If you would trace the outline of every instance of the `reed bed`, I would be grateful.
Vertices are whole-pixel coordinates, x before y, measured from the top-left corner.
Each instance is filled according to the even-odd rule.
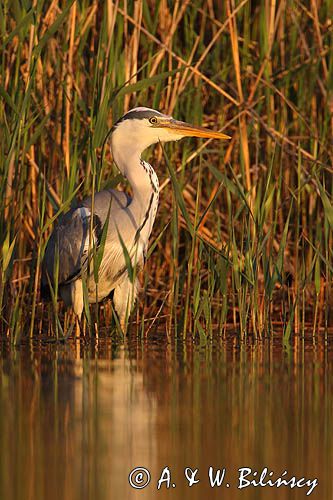
[[[190,139],[151,150],[147,156],[161,178],[161,202],[150,243],[149,259],[141,277],[142,291],[134,321],[138,335],[147,335],[156,328],[182,336],[197,336],[204,342],[213,335],[268,336],[282,331],[285,343],[294,335],[328,335],[333,322],[331,291],[333,270],[333,186],[332,179],[333,141],[333,1],[203,0],[166,1],[26,0],[3,1],[0,7],[0,131],[0,185],[2,202],[0,208],[0,333],[16,343],[32,335],[54,336],[54,308],[41,304],[39,292],[40,268],[46,241],[56,217],[68,208],[75,197],[81,198],[109,184],[130,188],[122,181],[103,142],[111,124],[133,105],[150,106],[190,122],[221,129],[233,137],[229,143]],[[112,311],[110,303],[103,304],[97,314],[100,327],[112,332]],[[62,321],[62,304],[54,305]]]

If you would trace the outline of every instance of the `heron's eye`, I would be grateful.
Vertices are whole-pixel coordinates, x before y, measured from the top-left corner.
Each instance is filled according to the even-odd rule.
[[[155,117],[151,117],[149,120],[150,123],[152,124],[156,124],[157,122],[157,118]]]

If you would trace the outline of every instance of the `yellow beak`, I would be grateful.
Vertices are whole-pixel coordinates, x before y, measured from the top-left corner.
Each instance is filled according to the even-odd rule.
[[[192,125],[185,122],[180,121],[172,119],[165,122],[159,123],[159,126],[169,129],[174,133],[178,133],[183,136],[196,137],[207,138],[222,139],[227,140],[231,139],[231,137],[223,133],[207,129],[203,127]]]

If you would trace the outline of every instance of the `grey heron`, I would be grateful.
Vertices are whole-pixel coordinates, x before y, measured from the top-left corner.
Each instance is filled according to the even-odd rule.
[[[114,290],[113,302],[122,330],[126,331],[128,318],[136,299],[138,287],[138,280],[129,275],[128,258],[135,269],[143,266],[149,238],[151,233],[157,210],[159,198],[159,183],[158,178],[152,166],[141,158],[141,153],[151,145],[160,142],[176,141],[184,137],[195,137],[225,139],[231,138],[222,133],[176,120],[158,111],[143,107],[137,107],[126,113],[112,128],[110,142],[113,159],[121,174],[129,181],[132,191],[131,199],[122,191],[107,189],[95,193],[94,197],[88,197],[59,218],[47,244],[42,267],[42,293],[57,282],[60,295],[67,307],[72,307],[77,317],[81,317],[84,305],[84,286],[90,303],[100,302]],[[101,242],[104,227],[105,227],[103,252],[98,271],[97,283],[88,263],[92,245],[96,248]],[[58,258],[57,281],[55,275],[55,262]]]

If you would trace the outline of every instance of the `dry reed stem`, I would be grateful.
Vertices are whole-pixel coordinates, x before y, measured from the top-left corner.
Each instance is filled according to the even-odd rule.
[[[234,148],[236,140],[236,135],[234,135],[228,146],[227,150],[222,162],[223,166],[224,166],[230,162],[232,152]],[[212,202],[220,186],[220,184],[219,183],[215,183],[207,203],[208,206]],[[199,224],[198,229],[199,230],[204,226],[206,221],[209,216],[209,212],[207,212],[202,219]]]
[[[111,0],[107,0],[108,32],[108,43],[106,51],[106,59],[104,67],[104,72],[101,90],[100,104],[101,102],[101,105],[104,99],[106,84],[108,72],[109,60],[111,47],[111,43],[114,35],[114,31],[116,19],[116,11],[118,6],[119,0],[116,1],[116,5],[114,6]]]
[[[45,177],[43,173],[44,172],[41,172],[33,157],[26,153],[26,156],[30,164],[43,181],[45,181]],[[46,182],[47,188],[51,195],[54,199],[59,207],[61,206],[61,200],[57,193],[52,187],[46,179]]]
[[[81,39],[85,34],[89,26],[92,22],[95,15],[98,7],[98,3],[94,3],[88,11],[85,22],[84,23],[81,29],[74,42],[74,51],[75,53],[77,49]],[[109,13],[109,4],[112,3],[110,0],[107,0],[108,10]],[[109,26],[110,31],[112,31],[112,28],[111,30]],[[118,4],[118,0],[117,0],[117,4]]]
[[[241,73],[238,42],[237,27],[235,20],[235,17],[231,17],[231,7],[230,0],[227,0],[227,12],[229,23],[229,27],[235,73],[240,105],[242,105],[244,101],[241,79]],[[246,187],[247,191],[251,192],[250,158],[249,153],[247,129],[246,116],[247,115],[243,114],[240,117],[240,132],[241,144],[243,155],[245,170]],[[253,197],[255,194],[254,191],[251,195],[251,207],[254,201]]]
[[[311,56],[311,53],[307,43],[306,38],[303,32],[300,27],[295,15],[293,9],[291,9],[291,15],[293,20],[295,24],[298,28],[299,33],[301,42],[307,56],[309,62],[314,62]],[[326,91],[324,87],[324,85],[319,75],[317,75],[317,79],[318,85],[321,91],[324,98],[326,98]],[[302,63],[307,65],[307,62]]]
[[[313,155],[307,151],[300,147],[298,148],[297,144],[288,138],[285,134],[281,133],[277,130],[276,130],[269,126],[267,124],[253,109],[244,111],[251,116],[252,114],[265,129],[269,133],[274,137],[282,140],[281,144],[285,143],[292,146],[293,151],[299,151],[304,157],[313,162],[318,163],[318,159]],[[294,156],[297,153],[293,153]]]
[[[254,96],[259,84],[259,82],[262,76],[266,66],[270,59],[271,52],[273,44],[274,34],[274,25],[275,7],[276,1],[272,0],[271,6],[271,10],[269,18],[270,19],[269,26],[269,42],[267,54],[265,56],[260,68],[255,82],[248,97],[247,101],[250,105],[254,98]]]
[[[323,45],[320,26],[318,15],[318,2],[315,0],[311,0],[311,9],[313,14],[315,30],[317,36],[317,40],[319,47],[319,52],[323,52]],[[328,70],[327,63],[325,58],[321,59],[323,69],[324,77],[324,78],[327,82],[328,76]]]
[[[5,220],[8,220],[9,216],[10,207],[12,198],[13,186],[14,177],[15,171],[15,151],[13,150],[10,157],[8,170],[7,177],[5,194],[4,201],[4,216]]]
[[[134,3],[134,16],[135,26],[132,35],[128,40],[128,28],[126,22],[125,49],[125,80],[129,83],[137,83],[137,58],[139,46],[140,33],[140,29],[142,18],[142,0],[140,0]],[[131,95],[126,93],[124,101],[124,110],[128,111],[132,97],[135,101],[135,92]]]
[[[169,48],[168,52],[171,53],[171,42],[174,34],[181,20],[182,19],[190,1],[191,0],[184,0],[181,5],[179,12],[178,11],[179,1],[176,1],[175,4],[171,25],[166,37],[163,41],[163,45],[154,62],[151,70],[149,76],[151,77],[155,75],[157,71],[159,65],[163,58],[167,48]]]
[[[118,6],[118,11],[125,19],[130,21],[134,26],[139,26],[140,30],[151,40],[159,46],[164,48],[166,52],[171,55],[174,59],[182,64],[182,65],[187,66],[186,61],[169,48],[156,37],[147,30],[142,26],[138,25],[134,19],[130,16],[122,9]],[[188,68],[197,75],[211,87],[217,91],[220,94],[227,98],[231,102],[237,106],[239,105],[238,101],[207,77],[203,73],[195,69],[192,65]]]
[[[215,22],[219,25],[219,29],[216,32],[211,40],[205,49],[197,62],[193,67],[197,70],[203,63],[207,56],[214,46],[221,35],[229,24],[231,20],[235,18],[236,15],[243,7],[250,0],[243,0],[228,16],[225,22],[221,23],[218,21]],[[194,73],[191,74],[186,83],[187,84],[189,83]]]

